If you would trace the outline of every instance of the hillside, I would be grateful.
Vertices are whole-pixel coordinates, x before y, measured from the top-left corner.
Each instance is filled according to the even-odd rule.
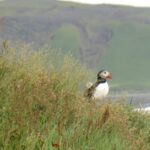
[[[114,83],[118,83],[122,84],[122,85],[141,90],[145,87],[149,88],[150,87],[149,78],[150,73],[148,67],[150,63],[150,58],[149,60],[150,53],[150,49],[149,51],[150,46],[149,42],[150,36],[150,28],[146,25],[142,24],[140,25],[132,23],[126,23],[128,24],[121,25],[121,26],[114,29],[114,36],[110,43],[110,44],[102,60],[102,65],[107,67],[108,69],[113,70],[114,79]],[[116,87],[120,85],[115,85]]]
[[[146,68],[150,61],[148,58],[149,52],[150,14],[150,9],[146,8],[138,8],[117,6],[105,5],[99,5],[95,6],[83,5],[54,1],[42,0],[28,0],[24,1],[20,0],[9,0],[0,3],[0,41],[6,40],[23,42],[24,43],[32,43],[37,48],[41,47],[46,44],[53,48],[62,50],[64,54],[71,53],[89,67],[97,71],[100,68],[107,68],[111,70],[114,75],[114,79],[112,83],[112,87],[121,87],[141,89],[146,88],[150,88],[150,82],[146,80],[150,74],[150,70]]]

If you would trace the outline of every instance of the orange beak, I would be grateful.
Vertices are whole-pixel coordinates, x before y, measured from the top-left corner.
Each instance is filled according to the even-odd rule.
[[[112,74],[110,73],[107,77],[107,79],[112,79]]]

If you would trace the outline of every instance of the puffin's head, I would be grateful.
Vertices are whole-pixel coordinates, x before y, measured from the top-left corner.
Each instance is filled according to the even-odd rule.
[[[97,79],[103,79],[107,80],[108,79],[112,79],[112,75],[109,71],[102,69],[104,70],[99,71],[97,75]]]

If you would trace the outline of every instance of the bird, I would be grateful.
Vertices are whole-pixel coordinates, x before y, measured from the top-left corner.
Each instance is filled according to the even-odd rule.
[[[108,79],[112,79],[112,74],[108,71],[104,69],[103,69],[99,71],[97,75],[97,80],[94,84],[90,83],[88,83],[87,88],[85,91],[84,95],[90,100],[99,101],[105,98],[107,95],[109,91],[109,86],[107,82]]]

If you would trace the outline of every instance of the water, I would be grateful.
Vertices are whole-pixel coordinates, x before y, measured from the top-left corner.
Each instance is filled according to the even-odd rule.
[[[146,107],[150,107],[150,92],[136,91],[132,92],[120,91],[121,92],[117,91],[115,92],[111,92],[108,97],[111,100],[120,100],[124,101],[124,100],[131,105],[135,106],[136,107],[140,107],[144,108]]]

